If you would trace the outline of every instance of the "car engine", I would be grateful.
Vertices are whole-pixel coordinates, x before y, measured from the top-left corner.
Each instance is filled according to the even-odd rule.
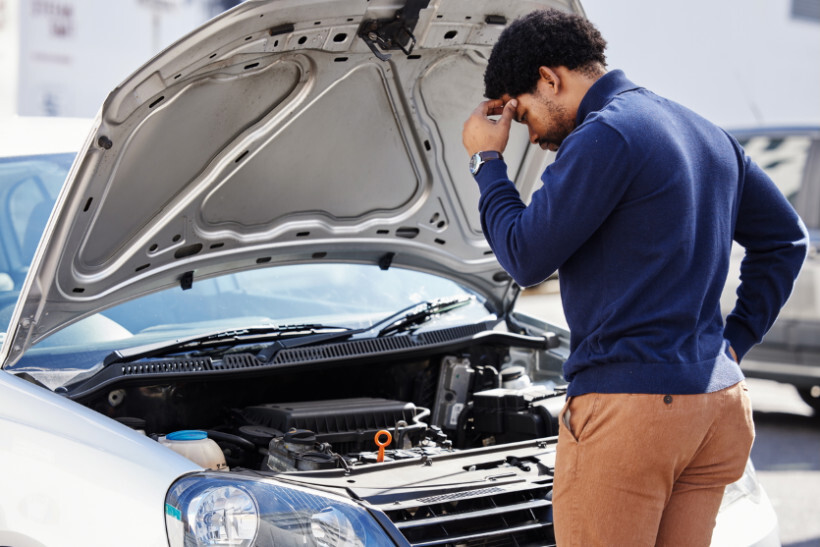
[[[451,344],[447,353],[417,356],[425,352],[414,349],[398,352],[386,359],[382,351],[343,359],[312,359],[307,364],[259,367],[266,370],[225,370],[238,360],[227,355],[208,367],[192,364],[203,357],[188,356],[183,360],[146,360],[141,365],[122,365],[123,374],[100,378],[75,390],[75,399],[158,440],[178,430],[202,430],[224,453],[227,467],[284,472],[341,468],[385,461],[420,459],[444,452],[535,439],[557,435],[557,416],[564,399],[560,381],[560,355],[551,355],[545,337],[495,333],[502,343],[476,345],[474,336],[467,337],[466,344]],[[166,378],[175,381],[154,382]]]

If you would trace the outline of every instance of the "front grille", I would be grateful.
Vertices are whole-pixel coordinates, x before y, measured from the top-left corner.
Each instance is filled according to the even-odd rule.
[[[411,545],[418,547],[429,546],[462,547],[529,547],[555,545],[550,494],[552,487],[551,481],[521,483],[417,499],[412,505],[403,504],[401,509],[391,509],[389,504],[380,507]]]

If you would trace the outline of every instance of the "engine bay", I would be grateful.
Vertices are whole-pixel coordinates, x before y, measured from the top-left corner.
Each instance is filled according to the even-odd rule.
[[[425,459],[462,450],[495,446],[557,435],[557,416],[564,401],[565,390],[560,378],[561,355],[543,337],[529,336],[523,344],[502,335],[497,343],[486,343],[477,335],[447,345],[446,351],[433,353],[426,349],[411,349],[386,356],[378,353],[344,359],[320,359],[297,366],[270,367],[260,370],[235,370],[216,378],[198,373],[173,374],[173,381],[160,382],[161,374],[127,375],[85,389],[72,398],[167,445],[166,438],[180,431],[203,431],[220,449],[227,469],[281,473],[352,468],[375,463]]]

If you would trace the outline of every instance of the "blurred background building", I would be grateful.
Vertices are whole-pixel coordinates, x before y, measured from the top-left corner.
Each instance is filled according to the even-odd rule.
[[[665,0],[582,0],[588,16],[608,39],[609,68],[623,68],[633,81],[682,103],[719,124],[732,128],[766,125],[820,125],[820,0],[691,0],[684,2]],[[0,0],[0,115],[92,117],[96,113],[109,91],[149,58],[209,18],[237,4],[240,0]]]
[[[236,4],[240,0],[0,0],[0,115],[93,117],[109,91],[152,56],[211,17]]]

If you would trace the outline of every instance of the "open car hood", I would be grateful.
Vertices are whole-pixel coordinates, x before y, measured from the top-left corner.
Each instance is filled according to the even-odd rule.
[[[482,98],[484,69],[493,43],[508,23],[530,11],[549,6],[581,12],[575,0],[535,1],[433,0],[278,0],[246,2],[205,24],[149,61],[108,96],[59,198],[33,262],[3,347],[2,364],[14,362],[30,345],[73,321],[136,296],[228,272],[282,263],[343,261],[430,271],[452,278],[486,296],[497,313],[509,312],[519,290],[496,262],[483,236],[477,211],[478,189],[468,171],[460,136],[464,120]],[[528,197],[549,157],[537,147],[528,146],[526,130],[515,128],[504,156],[523,195]]]

